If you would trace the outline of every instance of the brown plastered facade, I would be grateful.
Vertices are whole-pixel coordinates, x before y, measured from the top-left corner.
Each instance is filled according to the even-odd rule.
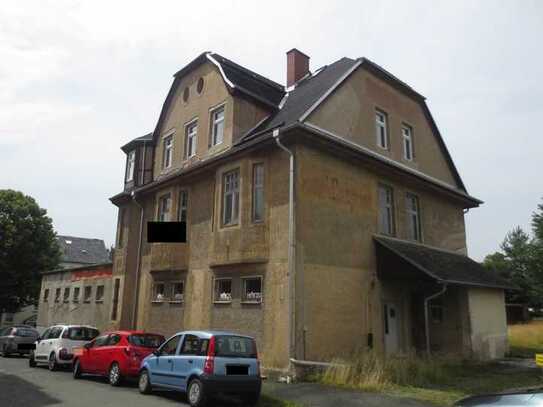
[[[285,132],[281,137],[296,156],[296,243],[294,319],[294,354],[289,353],[288,247],[288,155],[272,142],[239,153],[221,161],[209,160],[229,153],[236,141],[271,112],[228,88],[217,67],[205,62],[178,80],[164,118],[155,132],[153,183],[116,203],[126,214],[120,247],[115,251],[114,275],[124,276],[119,327],[144,329],[168,335],[184,329],[225,329],[255,336],[264,368],[286,369],[290,358],[323,361],[342,356],[347,357],[370,342],[378,352],[385,352],[384,303],[392,303],[398,308],[398,352],[424,349],[420,316],[421,299],[437,291],[436,285],[419,285],[378,279],[374,237],[378,230],[378,185],[384,184],[394,188],[395,237],[407,239],[406,192],[419,197],[422,243],[462,253],[467,253],[464,217],[465,201],[424,181],[329,148],[325,144],[313,142],[304,129]],[[364,69],[358,69],[308,116],[308,122],[438,180],[463,193],[420,103]],[[483,291],[460,286],[449,288],[442,298],[443,320],[430,326],[432,350],[480,357],[499,357],[504,349],[500,316],[485,327],[474,331],[472,307],[500,306],[503,301],[503,290]],[[172,220],[178,216],[179,192],[188,191],[188,243],[145,243],[146,222],[157,219],[159,197],[170,194]],[[224,173],[239,169],[240,199],[239,222],[231,227],[222,225]],[[263,222],[252,222],[252,169],[255,162],[264,164],[265,217]],[[225,106],[224,143],[209,147],[211,108]],[[156,283],[184,282],[183,302],[154,301]],[[246,304],[242,300],[243,277],[262,277],[262,304]],[[383,110],[388,116],[389,149],[385,151],[376,146],[375,109]],[[185,160],[185,125],[198,117],[197,157]],[[415,153],[412,161],[404,161],[400,130],[403,122],[412,128]],[[214,280],[230,277],[232,286],[232,302],[217,303],[214,293]],[[170,134],[174,137],[172,168],[162,169],[163,137]],[[136,201],[144,208],[143,238],[139,275],[137,262],[141,211]],[[188,171],[161,183],[174,172],[207,162],[197,173]],[[198,78],[204,78],[204,89],[201,95],[196,92]],[[183,92],[189,87],[189,101],[183,101]],[[486,308],[476,316],[487,314]]]

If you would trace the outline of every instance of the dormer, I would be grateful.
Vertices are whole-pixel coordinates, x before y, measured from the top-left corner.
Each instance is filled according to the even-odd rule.
[[[164,104],[153,137],[155,147],[154,174],[156,179],[205,160],[210,157],[222,153],[230,148],[251,129],[277,111],[284,94],[283,86],[259,75],[215,53],[206,52],[202,54],[174,75],[174,80]]]
[[[126,154],[126,163],[124,175],[124,190],[127,191],[131,190],[136,187],[143,185],[152,181],[153,155],[153,147],[152,132],[131,141],[125,145],[121,147],[122,151]]]

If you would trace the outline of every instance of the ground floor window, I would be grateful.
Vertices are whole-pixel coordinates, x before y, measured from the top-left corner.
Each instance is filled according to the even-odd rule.
[[[250,277],[242,278],[242,302],[249,303],[261,303],[263,295],[262,294],[262,277],[258,276],[256,277]]]
[[[85,287],[84,288],[84,301],[85,303],[89,303],[91,301],[92,293],[92,288],[91,286],[87,286]]]
[[[63,302],[67,303],[68,302],[69,302],[70,289],[71,288],[68,287],[64,288]]]
[[[49,294],[49,289],[45,289],[44,292],[43,302],[48,302]]]
[[[232,278],[216,278],[214,281],[214,302],[219,303],[230,303],[232,300]]]
[[[171,295],[170,302],[173,303],[180,303],[184,301],[184,282],[178,281],[180,282],[173,282],[171,285]]]
[[[96,296],[96,302],[101,302],[103,301],[104,293],[105,290],[104,285],[99,285],[98,287],[97,285]]]
[[[61,289],[60,288],[56,288],[55,293],[55,300],[54,300],[55,302],[59,302],[60,298]]]
[[[73,301],[74,303],[78,303],[79,302],[80,288],[78,287],[74,287],[73,296]]]
[[[153,288],[153,297],[152,301],[155,302],[163,302],[166,298],[166,294],[165,283],[161,282],[155,282]]]

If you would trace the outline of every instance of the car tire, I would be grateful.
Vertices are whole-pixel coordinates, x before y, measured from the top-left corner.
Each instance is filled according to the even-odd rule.
[[[250,407],[256,406],[258,402],[260,397],[260,393],[258,391],[257,393],[253,393],[245,395],[243,398],[244,405]]]
[[[34,355],[34,352],[31,352],[29,355],[29,367],[33,368],[36,367],[36,363]]]
[[[207,402],[207,398],[204,392],[204,388],[202,383],[199,379],[195,378],[189,382],[187,389],[187,399],[191,407],[204,407]]]
[[[76,359],[73,365],[72,373],[74,379],[80,379],[82,374],[81,366],[80,364],[80,360],[78,359]]]
[[[54,371],[58,370],[58,364],[56,360],[56,356],[54,352],[53,351],[50,355],[48,362],[48,368],[50,371]]]
[[[122,382],[122,378],[119,364],[117,362],[113,362],[110,367],[108,374],[108,380],[111,386],[120,386]]]
[[[148,371],[144,369],[140,372],[139,377],[138,384],[138,388],[141,394],[150,394],[152,390],[151,382],[150,379]]]

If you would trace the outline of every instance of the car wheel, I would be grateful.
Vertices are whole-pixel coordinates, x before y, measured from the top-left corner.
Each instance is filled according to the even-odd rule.
[[[33,368],[36,367],[36,363],[34,355],[34,352],[31,352],[29,355],[29,367]]]
[[[50,355],[48,363],[48,367],[50,371],[54,371],[58,370],[58,365],[56,359],[55,353],[54,352]]]
[[[243,398],[244,404],[247,406],[251,407],[257,405],[258,402],[260,397],[260,393],[256,392],[258,393],[253,393],[245,395]]]
[[[152,389],[148,371],[145,369],[140,372],[138,386],[140,393],[144,394],[148,394],[151,393]]]
[[[117,362],[113,362],[110,368],[108,376],[109,382],[112,386],[118,386],[122,383],[122,378],[119,365]]]
[[[187,398],[191,407],[202,407],[206,405],[206,399],[202,382],[198,379],[194,378],[196,379],[191,380],[188,386],[187,393]]]
[[[74,379],[78,379],[81,378],[82,370],[81,372],[81,367],[79,359],[76,359],[73,365],[73,371],[72,369],[73,377]]]

